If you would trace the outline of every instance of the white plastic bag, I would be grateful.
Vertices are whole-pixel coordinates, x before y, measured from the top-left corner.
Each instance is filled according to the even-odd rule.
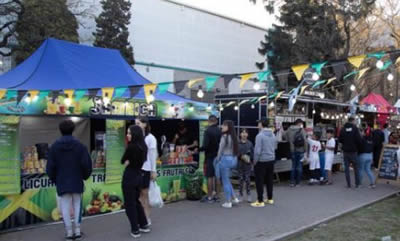
[[[151,207],[158,208],[162,208],[164,203],[161,195],[161,191],[160,188],[155,181],[151,181],[150,183],[149,192],[149,203]]]

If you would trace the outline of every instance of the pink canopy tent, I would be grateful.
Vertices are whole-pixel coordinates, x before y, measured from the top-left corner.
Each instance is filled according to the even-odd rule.
[[[390,113],[394,113],[395,109],[385,98],[378,94],[374,93],[371,93],[363,99],[360,103],[362,105],[372,105],[376,107],[376,112],[379,113],[377,117],[378,117],[377,122],[382,125],[387,122]]]

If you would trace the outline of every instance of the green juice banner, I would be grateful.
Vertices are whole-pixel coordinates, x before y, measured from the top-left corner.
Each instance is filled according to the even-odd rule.
[[[106,184],[115,183],[120,183],[122,180],[122,176],[124,168],[121,163],[121,159],[123,154],[125,150],[125,121],[121,120],[106,120],[106,140],[105,144],[106,158]]]

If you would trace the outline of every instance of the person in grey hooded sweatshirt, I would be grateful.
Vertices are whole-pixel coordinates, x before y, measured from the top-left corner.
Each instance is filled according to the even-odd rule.
[[[254,161],[255,165],[254,169],[256,178],[257,201],[251,204],[252,207],[263,207],[265,206],[263,198],[264,185],[264,181],[266,180],[267,192],[267,204],[274,204],[273,197],[273,177],[274,173],[275,151],[277,147],[277,142],[273,130],[268,128],[268,119],[264,118],[259,121],[258,126],[260,130],[259,134],[256,137],[254,152]]]

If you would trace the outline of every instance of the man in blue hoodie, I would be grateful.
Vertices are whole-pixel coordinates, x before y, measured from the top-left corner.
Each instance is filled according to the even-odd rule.
[[[66,240],[80,240],[82,236],[80,228],[82,211],[81,208],[82,194],[84,190],[84,180],[86,180],[90,177],[92,170],[92,161],[86,147],[80,142],[72,136],[75,126],[71,120],[67,120],[60,123],[59,128],[62,135],[51,147],[49,151],[48,160],[46,170],[49,177],[56,185],[57,193],[60,198],[61,211],[66,231]],[[71,203],[74,211],[75,230],[73,231],[70,213],[71,207]]]

